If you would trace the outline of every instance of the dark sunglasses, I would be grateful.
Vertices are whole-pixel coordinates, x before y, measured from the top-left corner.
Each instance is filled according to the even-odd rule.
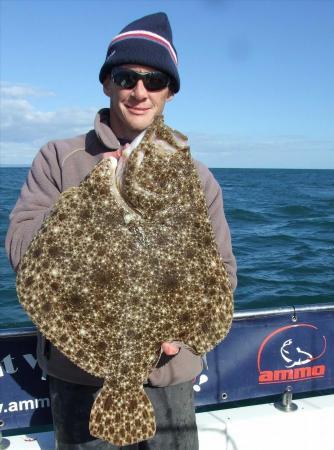
[[[161,90],[165,88],[170,85],[170,80],[169,76],[164,73],[158,71],[142,73],[134,71],[129,69],[121,68],[117,68],[112,70],[111,75],[113,82],[118,86],[123,89],[130,89],[134,88],[139,80],[142,80],[145,87],[148,91],[156,91]]]

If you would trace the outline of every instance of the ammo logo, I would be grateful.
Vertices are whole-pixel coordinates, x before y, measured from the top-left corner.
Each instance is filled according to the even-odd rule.
[[[326,351],[326,337],[321,334],[316,326],[305,323],[300,323],[279,328],[275,330],[264,339],[259,348],[257,358],[257,364],[259,375],[258,380],[259,384],[280,383],[290,383],[296,381],[301,381],[325,376],[326,366],[319,361]]]

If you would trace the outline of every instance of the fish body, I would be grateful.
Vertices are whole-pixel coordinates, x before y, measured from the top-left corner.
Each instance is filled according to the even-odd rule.
[[[90,420],[90,431],[92,435],[121,446],[148,439],[155,434],[154,410],[143,388],[143,384],[147,379],[159,356],[162,341],[182,341],[197,354],[208,352],[226,336],[231,324],[233,312],[233,298],[227,273],[218,251],[208,214],[202,187],[185,137],[167,127],[160,115],[131,148],[126,149],[118,163],[113,157],[102,160],[80,184],[63,192],[24,255],[17,274],[17,290],[20,301],[32,320],[46,337],[73,362],[91,374],[104,378],[104,385],[93,405]]]

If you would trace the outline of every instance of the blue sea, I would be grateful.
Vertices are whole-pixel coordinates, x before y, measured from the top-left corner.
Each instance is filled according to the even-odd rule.
[[[211,169],[224,191],[225,213],[231,230],[233,247],[238,262],[238,285],[235,295],[236,309],[241,309],[334,302],[334,170],[249,169]],[[30,325],[29,320],[18,303],[15,287],[15,276],[7,260],[4,248],[4,241],[8,223],[8,216],[15,203],[22,185],[28,172],[28,168],[18,167],[14,168],[0,168],[1,197],[0,220],[0,327],[19,326]]]

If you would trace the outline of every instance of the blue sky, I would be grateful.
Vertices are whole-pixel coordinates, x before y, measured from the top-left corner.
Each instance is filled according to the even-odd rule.
[[[167,106],[165,112],[166,122],[188,135],[194,156],[211,167],[320,168],[334,168],[334,1],[328,0],[197,0],[136,1],[96,0],[19,0],[1,0],[1,164],[30,164],[41,145],[50,140],[73,136],[91,129],[97,109],[108,106],[108,99],[103,95],[98,76],[110,40],[129,22],[151,12],[164,11],[168,14],[173,30],[174,42],[178,52],[181,90]]]

